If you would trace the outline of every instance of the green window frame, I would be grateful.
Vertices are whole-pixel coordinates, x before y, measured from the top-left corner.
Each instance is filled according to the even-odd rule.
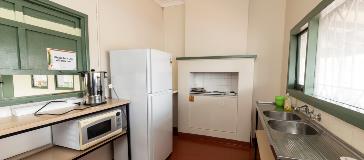
[[[296,59],[296,63],[297,61],[295,68],[296,66],[295,77],[295,89],[303,91],[304,89],[305,83],[304,74],[303,77],[303,83],[300,83],[301,78],[302,78],[300,74],[301,68],[304,68],[303,73],[305,73],[306,64],[307,60],[307,50],[308,32],[308,28],[306,28],[304,29],[296,35],[297,42],[297,46],[296,55],[297,53]],[[305,38],[306,44],[304,51],[306,53],[301,53],[302,37],[304,35],[306,35],[306,40]],[[301,62],[301,54],[304,54],[304,64],[305,65],[301,66],[303,64],[299,63]]]
[[[22,13],[24,15],[30,15],[36,18],[45,19],[51,22],[59,23],[73,27],[76,27],[80,29],[80,35],[78,36],[38,26],[0,17],[0,24],[9,28],[16,29],[16,39],[18,43],[16,49],[16,59],[12,60],[13,68],[0,68],[0,75],[2,75],[2,81],[6,80],[9,81],[6,85],[0,85],[0,92],[3,93],[6,91],[6,95],[0,95],[0,107],[28,103],[51,100],[70,97],[83,97],[83,88],[79,91],[73,91],[65,93],[60,93],[14,98],[13,93],[11,82],[7,77],[13,77],[5,75],[40,75],[44,74],[51,75],[80,75],[80,72],[89,70],[89,54],[88,31],[88,16],[82,13],[50,1],[48,0],[0,0],[0,7],[4,7],[8,9],[12,9],[18,13]],[[50,35],[56,38],[61,38],[73,41],[77,47],[76,47],[75,51],[80,54],[77,55],[77,71],[50,71],[45,68],[39,69],[33,69],[32,60],[28,58],[32,55],[28,52],[29,47],[28,42],[35,42],[31,40],[27,42],[27,36],[40,36],[46,36]]]
[[[287,86],[287,92],[293,97],[299,100],[315,107],[340,119],[346,122],[359,128],[364,129],[364,114],[346,108],[341,104],[331,101],[326,100],[313,96],[315,75],[316,57],[318,36],[319,18],[319,13],[335,0],[323,0],[290,31],[290,37],[289,56],[288,63]],[[299,42],[297,36],[308,23],[308,30],[307,28],[308,36],[306,62],[305,84],[301,89],[297,89],[296,84],[297,65],[298,61],[297,56],[297,50],[299,46]]]
[[[51,22],[57,22],[66,25],[70,25],[71,22],[75,24],[75,27],[79,27],[81,31],[80,36],[77,36],[41,27],[13,20],[0,17],[0,25],[11,27],[17,29],[18,43],[17,56],[18,58],[17,65],[12,68],[0,68],[0,74],[6,75],[19,74],[46,74],[50,75],[61,74],[78,74],[78,73],[89,69],[88,26],[88,16],[84,14],[47,0],[0,0],[0,2],[5,2],[14,5],[14,11],[22,13],[24,15],[31,15],[37,18],[43,18]],[[28,51],[30,47],[28,43],[33,41],[30,36],[34,37],[37,36],[45,36],[50,35],[56,38],[61,38],[66,40],[74,41],[77,47],[74,51],[78,53],[77,58],[77,71],[52,71],[45,69],[47,68],[38,69],[39,67],[35,69],[32,68],[34,64],[30,64],[32,61],[28,58],[34,54],[34,49],[32,53]],[[62,48],[52,47],[56,49],[65,49],[67,48]],[[0,3],[0,7],[6,7],[1,5],[5,3]],[[64,22],[58,21],[63,18]],[[58,20],[51,17],[58,17]],[[43,16],[39,13],[45,14]],[[28,36],[29,41],[26,40]]]

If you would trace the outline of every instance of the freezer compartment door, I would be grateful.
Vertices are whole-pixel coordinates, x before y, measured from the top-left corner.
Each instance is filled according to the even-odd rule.
[[[149,74],[151,75],[147,76],[150,78],[149,83],[150,84],[148,88],[149,89],[149,93],[157,93],[162,91],[171,90],[172,88],[172,61],[171,56],[167,53],[160,51],[151,49],[150,60],[150,65]]]
[[[163,160],[167,158],[172,152],[173,139],[172,118],[172,92],[167,92],[159,94],[149,96],[150,112],[149,131],[150,156],[151,160]]]
[[[111,82],[113,86],[119,97],[125,99],[129,99],[138,94],[143,93],[143,94],[147,93],[147,81],[146,83],[147,77],[147,55],[149,50],[143,49],[138,49],[134,50],[130,50],[110,51],[110,60]],[[117,97],[112,90],[112,97],[117,99]]]

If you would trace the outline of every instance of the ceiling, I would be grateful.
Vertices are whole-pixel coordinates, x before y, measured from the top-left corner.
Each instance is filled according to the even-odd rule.
[[[166,7],[178,5],[184,4],[184,0],[154,0],[162,7]]]

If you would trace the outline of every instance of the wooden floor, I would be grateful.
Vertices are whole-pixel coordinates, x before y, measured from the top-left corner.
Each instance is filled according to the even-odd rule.
[[[214,138],[194,135],[186,134],[179,134],[174,136],[173,148],[173,152],[171,156],[170,156],[168,160],[251,160],[253,156],[253,152],[251,148],[249,143],[240,142],[228,140]]]

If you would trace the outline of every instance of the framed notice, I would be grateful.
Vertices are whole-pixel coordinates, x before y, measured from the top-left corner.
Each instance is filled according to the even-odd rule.
[[[48,70],[67,70],[71,71],[73,70],[77,70],[77,56],[76,52],[70,51],[61,50],[48,48],[47,50],[48,62]]]
[[[32,88],[36,88],[47,89],[48,87],[48,76],[46,75],[31,75],[32,83]]]

